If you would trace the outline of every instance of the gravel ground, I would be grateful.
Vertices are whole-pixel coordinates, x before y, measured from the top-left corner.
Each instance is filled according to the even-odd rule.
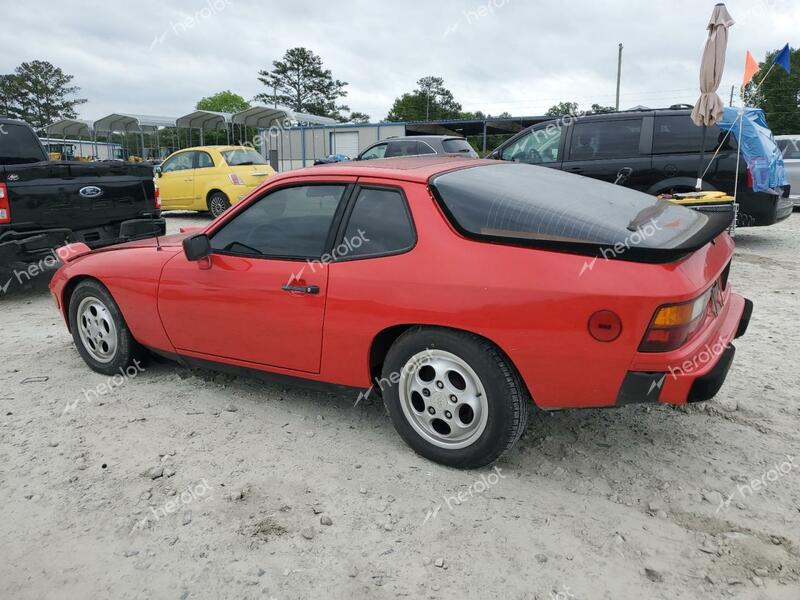
[[[0,502],[4,508],[0,525],[0,598],[341,598],[666,599],[729,598],[796,600],[800,595],[800,463],[800,411],[798,405],[800,215],[775,227],[739,231],[732,284],[756,303],[748,335],[738,341],[736,359],[725,386],[714,401],[686,408],[634,406],[619,410],[585,410],[534,415],[518,447],[491,468],[464,472],[441,467],[416,456],[397,436],[379,403],[266,383],[153,361],[123,380],[109,381],[82,363],[46,289],[48,275],[39,275],[21,289],[14,280],[0,300]],[[169,229],[207,222],[196,215],[169,216]]]

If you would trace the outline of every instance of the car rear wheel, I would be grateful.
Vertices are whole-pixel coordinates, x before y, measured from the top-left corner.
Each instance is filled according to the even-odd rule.
[[[221,192],[214,192],[209,198],[207,202],[208,210],[215,219],[226,211],[231,205],[226,195]]]
[[[144,360],[146,352],[134,339],[127,326],[118,307],[106,288],[98,282],[90,280],[79,283],[70,299],[69,312],[70,327],[78,352],[93,371],[108,375],[118,374],[131,366],[138,366]]]
[[[512,364],[493,344],[475,335],[446,329],[415,327],[403,334],[390,348],[383,366],[381,385],[384,401],[397,432],[416,452],[429,459],[450,466],[461,468],[477,468],[493,462],[514,445],[524,430],[527,422],[529,398]]]

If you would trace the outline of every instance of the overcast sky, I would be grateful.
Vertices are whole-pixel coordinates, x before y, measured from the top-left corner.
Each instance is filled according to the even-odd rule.
[[[73,75],[88,103],[80,108],[81,117],[92,119],[114,112],[177,116],[190,112],[199,98],[227,88],[249,99],[266,88],[257,80],[258,69],[268,69],[289,47],[304,46],[319,54],[334,77],[349,82],[347,105],[376,119],[384,119],[394,99],[426,75],[440,75],[465,110],[536,116],[558,101],[576,100],[585,109],[592,103],[614,105],[618,42],[624,43],[621,107],[659,106],[696,101],[698,66],[713,3],[694,0],[545,0],[406,0],[390,2],[359,0],[270,2],[265,0],[83,1],[0,0],[3,42],[0,57],[0,73],[9,72],[22,61],[46,59]],[[800,43],[800,3],[796,0],[733,0],[726,3],[737,24],[731,29],[725,74],[720,93],[727,103],[732,84],[741,82],[746,48],[762,61],[766,51]]]

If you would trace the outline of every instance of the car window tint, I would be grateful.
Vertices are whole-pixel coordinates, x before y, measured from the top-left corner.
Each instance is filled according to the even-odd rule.
[[[401,140],[389,142],[385,157],[415,156],[419,154],[417,141],[409,140]]]
[[[592,160],[633,157],[639,155],[640,138],[642,119],[622,120],[615,119],[590,122],[579,122],[574,124],[570,151],[569,160]]]
[[[387,144],[380,144],[371,148],[364,152],[361,156],[361,160],[366,160],[384,158],[387,150]]]
[[[207,168],[214,167],[214,163],[211,157],[208,153],[204,152],[198,152],[198,159],[197,168]]]
[[[681,153],[699,153],[702,141],[703,131],[702,127],[695,126],[688,115],[675,115],[673,116],[657,116],[654,121],[654,130],[653,153],[658,154]],[[717,147],[721,139],[725,137],[723,132],[715,126],[708,129],[706,133],[705,150],[713,152]]]
[[[522,243],[536,242],[623,245],[625,253],[629,247],[671,248],[678,246],[702,229],[709,220],[705,214],[659,200],[653,196],[619,186],[585,177],[577,177],[559,170],[512,163],[496,163],[452,171],[435,176],[431,183],[437,199],[456,228],[469,237],[491,240],[511,240]]]
[[[262,198],[234,218],[213,235],[211,245],[214,251],[257,256],[304,258],[319,258],[323,253],[333,219],[346,188],[344,185],[315,185],[280,189]]]
[[[169,159],[162,165],[161,169],[163,173],[191,169],[193,168],[193,164],[194,152],[183,152],[177,155],[176,155]]]
[[[11,123],[6,123],[0,126],[0,164],[5,165],[31,163],[47,160],[48,157],[44,155],[42,149],[36,136],[28,127]]]
[[[560,145],[562,133],[562,127],[551,124],[545,127],[530,131],[515,141],[502,151],[501,156],[502,160],[535,164],[556,162],[560,160]]]
[[[477,157],[478,155],[466,139],[445,139],[442,143],[443,148],[446,153],[455,153],[464,154],[473,157]]]
[[[435,154],[436,152],[430,145],[424,142],[417,142],[416,153],[420,155],[427,154]]]
[[[400,192],[395,190],[373,189],[361,189],[348,222],[342,246],[336,252],[338,256],[345,257],[384,254],[406,250],[415,244],[415,234],[405,202]]]

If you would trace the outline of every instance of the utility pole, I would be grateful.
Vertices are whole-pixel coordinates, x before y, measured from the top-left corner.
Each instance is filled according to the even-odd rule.
[[[729,106],[733,106],[734,87],[736,86],[732,85],[731,86],[730,99]]]
[[[619,42],[618,49],[618,67],[617,74],[616,97],[616,103],[615,105],[616,111],[619,111],[620,102],[619,104],[620,92],[621,74],[622,58],[623,44]]]

